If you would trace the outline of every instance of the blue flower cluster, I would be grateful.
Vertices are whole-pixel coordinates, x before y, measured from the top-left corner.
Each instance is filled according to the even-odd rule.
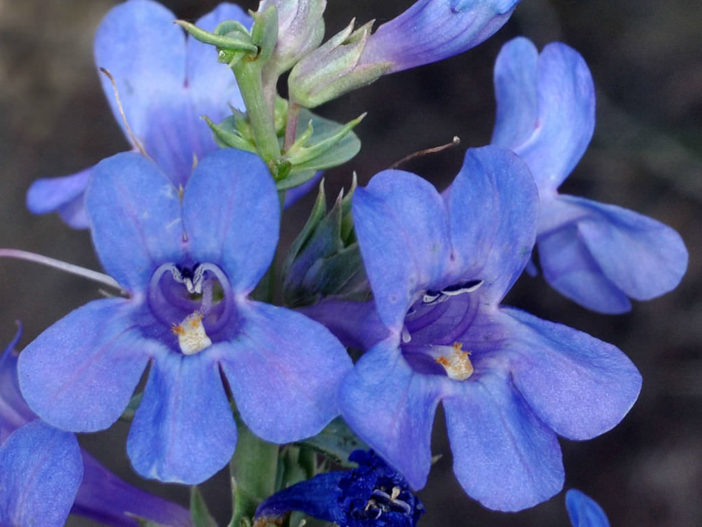
[[[70,510],[102,509],[105,519],[119,525],[120,514],[109,515],[110,503],[144,503],[131,513],[171,525],[187,524],[179,508],[116,482],[112,493],[83,490],[105,488],[106,471],[79,448],[73,433],[108,429],[138,397],[126,449],[133,468],[143,477],[195,485],[208,479],[229,463],[237,446],[237,418],[259,439],[278,444],[297,443],[317,434],[338,414],[378,454],[355,451],[353,471],[323,473],[278,492],[258,507],[258,517],[278,517],[293,509],[345,526],[414,526],[425,509],[411,491],[424,487],[432,464],[431,434],[437,407],[443,405],[456,477],[467,494],[492,510],[515,511],[536,505],[561,491],[565,477],[558,437],[589,439],[616,427],[637,400],[642,378],[633,363],[618,348],[581,332],[501,304],[525,269],[535,269],[534,250],[547,283],[566,296],[595,312],[618,313],[631,309],[630,299],[647,300],[675,288],[687,268],[687,250],[675,230],[625,209],[557,192],[584,152],[594,131],[594,84],[582,56],[562,43],[549,44],[540,54],[529,40],[520,37],[504,45],[495,65],[497,120],[490,146],[467,149],[463,165],[449,187],[440,191],[420,176],[400,170],[383,170],[355,192],[351,202],[352,242],[359,252],[373,301],[362,303],[334,297],[296,311],[253,294],[260,282],[269,280],[279,239],[283,170],[252,152],[219,147],[200,114],[221,122],[236,108],[240,124],[248,95],[211,47],[172,25],[173,14],[151,0],[131,0],[112,9],[99,28],[95,44],[96,63],[113,78],[102,81],[112,109],[134,149],[110,157],[71,177],[36,181],[28,193],[28,208],[37,213],[57,211],[71,227],[88,228],[103,268],[121,288],[121,294],[82,305],[44,331],[16,357],[7,350],[0,361],[0,412],[0,525],[27,525],[40,516],[45,525],[60,525]],[[234,4],[223,4],[197,22],[237,73],[237,60],[273,60],[276,75],[288,70],[296,103],[310,108],[383,75],[442,59],[480,44],[508,20],[517,0],[421,0],[373,33],[368,26],[319,46],[317,29],[326,1],[262,1],[267,13],[280,7],[279,46],[267,51],[265,39],[254,47],[260,55],[242,58],[266,18],[259,12],[252,19]],[[607,525],[584,521],[583,497],[568,495],[573,525]],[[297,133],[291,99],[287,129],[279,130],[283,152]],[[354,366],[343,344],[365,351]]]

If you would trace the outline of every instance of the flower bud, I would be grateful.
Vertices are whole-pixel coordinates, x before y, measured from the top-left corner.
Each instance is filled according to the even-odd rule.
[[[261,0],[258,12],[262,12],[272,6],[276,6],[278,15],[278,40],[271,61],[272,67],[276,70],[276,74],[280,74],[288,70],[305,55],[317,47],[322,41],[324,34],[324,21],[322,17],[326,6],[326,0]]]
[[[360,64],[360,60],[369,38],[373,20],[367,23],[354,31],[355,19],[348,26],[324,44],[304,57],[292,70],[288,81],[290,97],[306,108],[312,108],[331,100],[347,92],[373,82],[390,68],[391,63],[378,62],[371,64]]]
[[[419,0],[399,16],[380,26],[374,34],[369,38],[359,62],[359,66],[368,66],[381,63],[391,63],[388,73],[403,70],[438,61],[463,52],[481,43],[497,31],[509,18],[519,0]]]

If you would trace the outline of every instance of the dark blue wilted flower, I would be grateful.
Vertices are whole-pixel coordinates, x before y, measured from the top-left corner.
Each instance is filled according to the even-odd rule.
[[[566,492],[566,505],[570,520],[573,527],[610,527],[610,524],[605,513],[599,505],[593,499],[576,489],[571,489]]]
[[[522,311],[498,305],[527,264],[534,244],[538,205],[537,190],[525,164],[510,151],[492,146],[468,151],[461,172],[442,196],[427,181],[407,172],[389,170],[376,175],[367,187],[356,190],[353,202],[354,223],[379,318],[389,335],[365,353],[341,385],[340,400],[342,415],[357,434],[405,476],[414,489],[424,486],[431,464],[430,433],[439,401],[443,403],[456,476],[467,493],[487,507],[507,511],[521,510],[547,499],[561,489],[564,475],[557,435],[580,440],[594,437],[614,427],[634,404],[642,382],[636,367],[617,348],[573,329],[539,319]],[[357,328],[358,333],[371,329],[373,317],[365,317],[366,326]]]
[[[388,465],[372,451],[355,450],[348,459],[359,466],[351,470],[325,473],[286,488],[266,499],[257,509],[256,518],[272,520],[283,516],[290,511],[299,511],[319,519],[330,521],[344,527],[414,527],[425,510],[421,502],[412,492],[404,478]]]
[[[86,432],[105,429],[115,422],[127,405],[147,365],[150,369],[142,400],[133,420],[126,448],[135,470],[146,477],[192,484],[206,480],[229,461],[235,449],[236,427],[221,375],[225,376],[242,419],[255,434],[270,442],[285,443],[316,434],[338,413],[336,395],[338,383],[352,365],[343,347],[322,325],[286,309],[250,300],[248,296],[271,264],[277,244],[280,214],[277,190],[263,162],[254,154],[226,148],[200,160],[182,194],[154,163],[135,153],[121,153],[97,164],[86,198],[94,245],[104,267],[129,297],[95,300],[62,318],[26,347],[19,360],[20,386],[29,406],[45,421],[64,430]]]
[[[218,63],[216,49],[185,36],[184,30],[173,24],[176,15],[152,0],[131,0],[113,8],[105,17],[97,31],[94,48],[96,66],[107,70],[114,78],[131,132],[126,128],[110,80],[101,74],[102,86],[114,116],[132,147],[136,150],[131,134],[140,142],[146,152],[171,179],[176,186],[185,184],[192,170],[194,157],[198,159],[217,148],[209,128],[200,116],[207,115],[216,123],[230,114],[229,104],[242,109],[243,103],[233,75],[227,66]],[[76,228],[88,228],[88,219],[84,206],[84,193],[95,167],[91,167],[73,175],[54,179],[41,179],[32,184],[27,197],[27,207],[34,213],[58,212],[69,225]],[[239,6],[224,2],[196,22],[201,27],[211,32],[222,20],[235,19],[249,26],[251,20]]]
[[[537,230],[539,260],[546,280],[558,291],[583,306],[602,313],[622,313],[632,308],[629,299],[647,300],[663,294],[677,286],[687,268],[688,254],[678,233],[660,222],[626,209],[577,197],[559,194],[557,189],[570,173],[583,155],[592,137],[595,121],[595,93],[591,75],[585,61],[575,50],[561,43],[550,43],[540,55],[531,41],[518,37],[504,46],[495,64],[495,85],[497,101],[497,119],[491,143],[512,149],[527,163],[537,183],[541,202],[541,212]]]
[[[22,399],[17,380],[17,355],[14,351],[19,333],[0,357],[0,525],[15,527],[38,525],[46,527],[63,526],[69,513],[82,515],[115,526],[137,526],[136,516],[162,524],[183,527],[191,526],[189,511],[183,508],[129,485],[110,472],[89,454],[80,448],[74,434],[56,429],[40,421]]]

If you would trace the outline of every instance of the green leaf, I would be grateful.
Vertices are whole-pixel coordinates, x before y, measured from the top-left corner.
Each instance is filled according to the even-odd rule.
[[[211,515],[199,489],[197,486],[191,487],[190,502],[190,511],[193,527],[217,527],[217,523]]]
[[[245,138],[236,127],[236,122],[234,117],[229,117],[224,120],[220,124],[216,124],[204,115],[204,119],[212,131],[216,141],[220,147],[229,148],[235,148],[251,152],[256,152],[256,148],[254,144]]]
[[[343,125],[322,117],[318,116],[307,110],[303,109],[300,115],[298,130],[299,138],[284,155],[293,165],[293,173],[311,170],[317,171],[341,165],[351,159],[360,151],[361,142],[352,129],[362,121],[366,113]],[[312,134],[308,133],[311,127]]]
[[[323,179],[320,183],[317,198],[307,221],[298,235],[292,243],[289,249],[285,260],[283,264],[282,273],[284,277],[287,274],[293,262],[309,239],[315,229],[326,213],[326,194],[324,188],[324,182]]]
[[[353,467],[356,465],[348,461],[348,457],[353,450],[360,449],[368,449],[369,447],[351,431],[342,418],[338,417],[323,429],[318,435],[298,443],[309,447],[324,455],[333,459],[339,464],[345,467]]]
[[[214,34],[202,29],[191,23],[176,19],[175,23],[185,29],[192,37],[201,42],[216,46],[217,48],[232,51],[240,51],[250,53],[257,53],[258,49],[247,32],[235,31],[229,31],[226,35],[220,34]]]

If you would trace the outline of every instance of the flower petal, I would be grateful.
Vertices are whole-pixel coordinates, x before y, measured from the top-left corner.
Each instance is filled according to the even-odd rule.
[[[45,178],[34,181],[28,191],[26,200],[28,210],[35,214],[44,214],[57,211],[71,228],[82,229],[89,227],[88,220],[84,205],[84,193],[90,179],[94,167],[90,167],[70,176],[55,178]]]
[[[564,475],[560,449],[555,434],[532,413],[526,402],[512,386],[508,378],[491,373],[459,383],[453,383],[453,394],[443,399],[450,443],[454,461],[454,471],[465,492],[488,508],[503,511],[516,511],[531,507],[549,498],[558,492],[563,485]]]
[[[379,27],[369,39],[361,59],[361,64],[385,62],[391,63],[390,72],[400,71],[441,60],[463,52],[481,43],[497,31],[508,19],[519,0],[419,0],[403,13]]]
[[[631,308],[631,304],[625,295],[603,275],[601,270],[578,234],[577,226],[572,224],[538,237],[539,260],[546,281],[557,291],[586,308],[602,313],[613,314],[628,312]]]
[[[380,455],[402,474],[413,488],[420,489],[425,485],[431,464],[431,432],[435,413],[442,391],[440,376],[424,375],[414,373],[402,356],[394,339],[388,339],[378,344],[363,356],[344,380],[340,392],[340,400],[342,415],[352,429]]]
[[[519,355],[513,359],[511,368],[513,382],[538,417],[558,434],[571,439],[582,440],[592,438],[609,430],[621,421],[636,401],[641,387],[641,375],[631,361],[616,347],[569,327],[539,319],[527,313],[514,309],[502,309],[504,326],[508,328],[507,348]]]
[[[21,336],[22,329],[21,324],[15,336],[0,356],[0,444],[2,444],[13,431],[37,417],[29,408],[21,395],[17,373],[18,355],[15,348]]]
[[[217,51],[214,46],[202,43],[189,36],[186,44],[187,66],[186,75],[191,96],[198,115],[206,115],[216,123],[231,114],[228,104],[240,109],[245,108],[233,73],[227,65],[217,62]],[[226,20],[237,20],[247,27],[251,26],[252,20],[240,6],[230,3],[221,3],[212,11],[200,18],[196,23],[198,27],[206,31],[213,32],[219,23]],[[206,123],[202,122],[204,128],[211,138],[212,133]]]
[[[531,80],[516,85],[512,84],[514,79],[532,79],[535,73],[527,70],[535,67],[534,60],[524,58],[530,56],[523,39],[515,39],[505,45],[497,61],[495,72],[496,93],[498,100],[498,125],[493,136],[493,144],[510,148],[527,163],[541,192],[546,194],[555,190],[571,172],[584,153],[593,134],[595,121],[595,95],[593,81],[586,63],[577,51],[562,43],[551,43],[545,47],[538,59],[538,117],[533,121],[534,127],[531,136],[524,135],[525,122],[532,117],[530,108],[533,104],[533,85]],[[504,133],[511,127],[513,133]]]
[[[494,73],[495,94],[497,102],[496,121],[492,137],[491,144],[508,148],[518,146],[528,140],[538,125],[539,98],[538,87],[538,60],[539,54],[535,45],[525,37],[517,37],[504,44],[495,62]]]
[[[117,420],[126,407],[148,361],[148,356],[159,343],[144,339],[133,320],[140,319],[139,307],[123,299],[103,299],[91,302],[70,313],[47,329],[25,348],[19,357],[18,372],[22,394],[32,410],[48,423],[61,429],[78,432],[89,432],[106,429]]]
[[[455,258],[454,268],[458,278],[484,280],[481,297],[497,304],[520,275],[528,262],[534,245],[539,200],[537,190],[526,166],[518,157],[508,150],[493,146],[468,150],[461,170],[445,194],[449,211],[450,228]]]
[[[70,514],[78,514],[111,525],[133,525],[134,516],[148,520],[157,524],[178,527],[192,527],[189,511],[176,504],[132,486],[121,480],[85,451],[81,451],[83,459],[84,476]]]
[[[669,227],[653,219],[623,208],[569,196],[559,196],[559,198],[589,210],[587,216],[577,222],[580,236],[605,276],[628,296],[638,300],[648,300],[666,293],[678,285],[687,268],[688,254],[683,241],[677,232]]]
[[[363,350],[369,349],[382,340],[389,336],[388,328],[379,320],[373,301],[364,302],[344,301],[331,298],[314,305],[298,308],[297,311],[327,327],[345,346]]]
[[[186,188],[183,201],[183,216],[190,241],[191,255],[196,261],[217,263],[226,271],[234,291],[246,294],[252,290],[266,271],[273,258],[278,240],[280,205],[274,183],[265,165],[257,155],[233,149],[224,149],[209,155],[198,164]]]
[[[566,505],[571,523],[573,527],[611,527],[606,514],[602,509],[593,499],[576,489],[571,489],[566,492]]]
[[[155,106],[171,107],[180,105],[185,77],[185,35],[181,28],[173,24],[175,15],[159,3],[148,0],[133,0],[116,6],[108,12],[97,30],[94,47],[96,65],[108,70],[115,81],[128,123],[138,138],[143,139],[152,125],[153,110]],[[101,76],[102,86],[115,118],[128,138],[110,80],[106,77]]]
[[[315,435],[339,413],[336,393],[342,378],[351,367],[351,361],[342,345],[321,325],[293,311],[267,304],[244,301],[238,306],[241,325],[235,340],[217,344],[212,348],[213,356],[217,353],[222,369],[229,382],[236,406],[248,427],[262,439],[277,443],[287,443]]]
[[[64,525],[83,475],[83,468],[78,442],[73,434],[55,429],[37,420],[26,425],[14,432],[0,448],[0,526],[27,526],[40,525],[48,527],[59,527]]]
[[[121,153],[104,160],[95,167],[91,183],[86,194],[86,206],[92,227],[93,242],[104,269],[124,287],[132,292],[143,290],[148,283],[155,268],[163,262],[178,262],[183,254],[181,208],[177,191],[155,164],[137,153]]]
[[[366,188],[357,188],[353,197],[353,219],[365,267],[374,295],[379,317],[389,327],[399,332],[406,312],[412,301],[414,294],[431,286],[440,288],[449,285],[442,282],[450,263],[451,255],[447,214],[443,201],[434,187],[428,182],[413,174],[397,170],[386,170],[374,176]]]
[[[169,351],[154,359],[142,401],[134,417],[127,444],[127,450],[134,469],[142,476],[168,482],[176,482],[193,485],[208,479],[227,464],[234,452],[237,435],[231,408],[221,380],[217,364],[206,350],[196,355],[184,356]]]

